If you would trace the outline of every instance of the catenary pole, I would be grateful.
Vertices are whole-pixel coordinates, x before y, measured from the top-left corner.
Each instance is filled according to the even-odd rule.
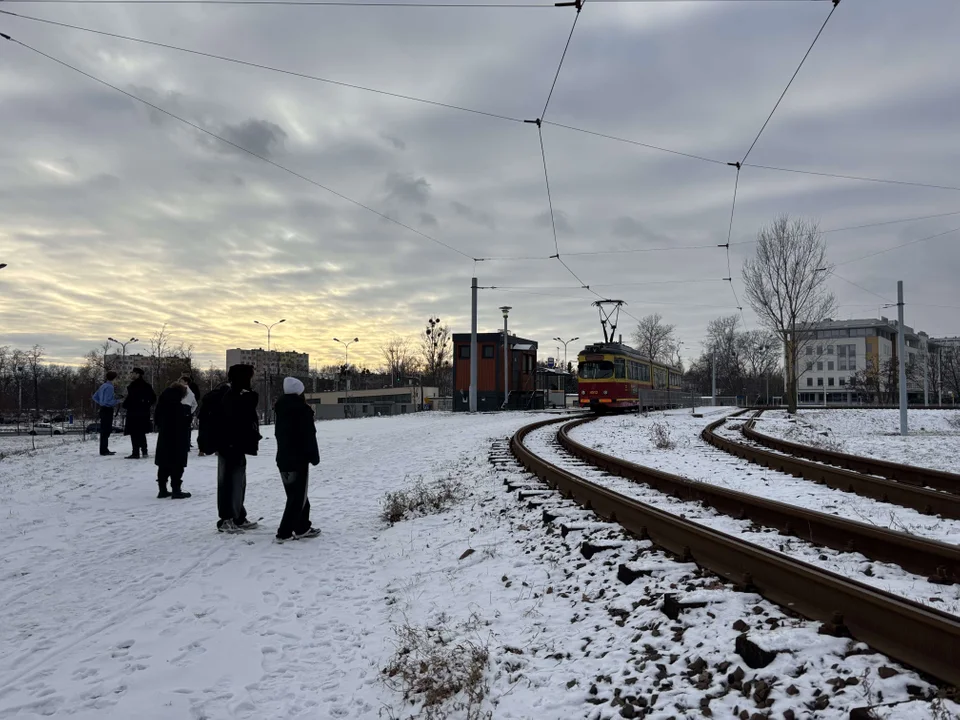
[[[469,406],[469,412],[477,412],[478,354],[477,334],[478,316],[478,291],[477,278],[473,276],[471,289],[472,297],[471,326],[470,365]]]
[[[716,380],[716,354],[717,353],[713,352],[711,357],[712,373],[712,400],[711,405],[715,407],[717,403]]]
[[[908,433],[907,394],[905,352],[904,306],[903,297],[903,281],[898,281],[898,338],[897,343],[899,374],[899,397],[900,419],[900,434],[905,437]]]
[[[511,308],[508,306],[503,306],[499,309],[502,311],[504,322],[503,334],[504,340],[504,396],[504,401],[503,408],[508,410],[509,394],[509,345],[508,322],[508,313]]]
[[[923,353],[924,371],[923,380],[924,402],[924,407],[929,407],[929,358],[927,338],[923,337]]]

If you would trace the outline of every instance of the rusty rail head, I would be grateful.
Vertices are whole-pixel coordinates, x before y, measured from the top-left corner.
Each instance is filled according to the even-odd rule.
[[[926,514],[937,514],[947,518],[960,519],[960,496],[867,475],[744,444],[721,436],[713,431],[723,422],[710,424],[701,434],[704,440],[719,449],[765,467],[827,485],[832,488],[913,509]],[[745,428],[754,420],[745,424]]]
[[[606,519],[617,522],[630,532],[678,555],[686,553],[699,565],[741,586],[745,583],[769,600],[811,619],[829,622],[840,612],[846,627],[855,638],[886,654],[948,683],[960,686],[960,620],[954,616],[895,596],[692,522],[614,492],[560,468],[534,454],[522,443],[528,433],[555,420],[525,426],[510,439],[511,451],[522,465],[563,494]],[[588,419],[566,424],[559,434],[561,438],[573,427],[583,424]]]
[[[818,462],[836,466],[857,472],[883,477],[905,484],[932,488],[954,494],[960,494],[960,474],[953,473],[865,457],[813,447],[777,438],[761,433],[751,423],[744,426],[743,433],[748,439],[772,449]]]

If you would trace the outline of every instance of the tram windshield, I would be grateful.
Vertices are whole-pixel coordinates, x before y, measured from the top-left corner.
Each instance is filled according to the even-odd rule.
[[[614,377],[614,364],[609,361],[589,361],[580,363],[579,370],[579,377],[585,379],[605,379]]]

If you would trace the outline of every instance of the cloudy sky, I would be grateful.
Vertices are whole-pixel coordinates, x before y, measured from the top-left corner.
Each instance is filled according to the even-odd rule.
[[[556,261],[537,126],[472,114],[0,14],[0,31],[462,252],[449,249],[12,42],[0,41],[0,263],[0,344],[24,347],[40,342],[54,361],[74,362],[108,335],[145,338],[165,322],[175,339],[192,343],[202,364],[223,365],[225,348],[265,345],[265,334],[252,320],[288,319],[273,335],[277,347],[306,351],[323,365],[342,356],[332,337],[360,337],[350,357],[377,366],[379,345],[394,334],[413,335],[434,314],[458,332],[469,331],[470,279],[509,290],[480,291],[480,328],[494,331],[501,323],[498,305],[512,305],[511,328],[554,355],[552,336],[598,338],[594,298]],[[831,8],[830,2],[711,2],[586,3],[579,19],[545,120],[722,161],[713,163],[635,146],[548,124],[542,130],[561,256],[598,294],[625,299],[633,316],[659,312],[677,326],[687,357],[697,353],[709,319],[736,311],[724,249],[736,170],[722,163],[741,160]],[[576,12],[573,8],[467,9],[3,2],[5,10],[522,119],[539,118]],[[752,164],[959,187],[960,6],[952,0],[843,0],[747,161]],[[740,177],[730,256],[735,291],[743,301],[740,268],[758,228],[780,212],[817,219],[827,239],[840,318],[874,316],[905,280],[908,323],[934,334],[959,334],[960,231],[861,260],[870,253],[960,227],[960,191],[864,182],[745,167]],[[948,213],[955,215],[848,230],[843,228]],[[757,318],[743,302],[748,328]]]

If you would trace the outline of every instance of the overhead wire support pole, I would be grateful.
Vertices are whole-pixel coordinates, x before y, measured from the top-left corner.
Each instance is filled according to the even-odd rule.
[[[897,340],[898,362],[900,429],[901,436],[906,436],[908,432],[908,405],[906,375],[904,311],[903,288],[903,281],[898,281],[897,287],[898,291],[898,336]]]

